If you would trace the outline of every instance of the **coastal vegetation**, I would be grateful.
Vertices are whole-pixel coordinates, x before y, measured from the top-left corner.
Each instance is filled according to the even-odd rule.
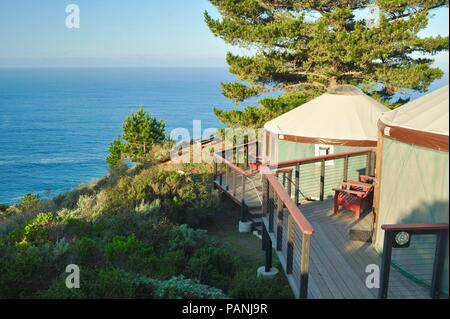
[[[231,212],[237,217],[236,208],[220,204],[220,196],[212,187],[211,167],[207,164],[171,164],[162,150],[169,149],[163,144],[168,143],[159,124],[155,124],[156,132],[151,138],[153,142],[132,151],[129,156],[139,155],[140,163],[120,170],[112,169],[108,175],[96,182],[48,200],[41,199],[34,194],[26,194],[18,205],[0,207],[0,298],[241,298],[270,298],[291,297],[285,278],[280,276],[272,281],[256,277],[256,267],[260,266],[259,249],[250,250],[247,255],[237,254],[234,246],[209,233],[208,229],[214,228],[214,219]],[[67,289],[65,281],[68,275],[65,270],[70,263],[80,267],[80,289]],[[150,118],[142,109],[125,120],[132,119],[144,131]],[[237,236],[236,224],[226,236]],[[142,152],[144,148],[158,149],[158,152]],[[256,237],[243,239],[257,242]],[[134,136],[142,136],[139,128]]]
[[[432,82],[442,77],[443,71],[433,66],[433,54],[448,50],[448,37],[436,36],[421,36],[421,32],[426,28],[434,10],[448,5],[448,0],[434,0],[418,1],[414,0],[342,1],[319,0],[315,1],[217,0],[210,0],[222,16],[218,20],[205,11],[205,21],[214,35],[221,38],[228,44],[250,50],[244,55],[228,53],[227,58],[230,72],[236,75],[238,81],[234,83],[222,83],[222,94],[236,103],[261,94],[273,91],[282,91],[287,94],[280,98],[260,100],[260,105],[226,111],[215,107],[215,114],[224,124],[234,127],[259,127],[266,122],[326,92],[331,87],[344,84],[357,85],[366,93],[393,108],[401,105],[408,101],[407,97],[399,98],[398,93],[413,91],[426,92]]]

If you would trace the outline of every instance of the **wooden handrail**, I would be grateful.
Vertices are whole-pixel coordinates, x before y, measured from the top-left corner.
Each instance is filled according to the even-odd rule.
[[[445,223],[438,223],[434,224],[402,224],[386,225],[382,225],[381,227],[384,231],[389,232],[398,232],[403,231],[408,232],[435,231],[439,231],[448,230],[449,228],[449,224]]]
[[[284,167],[286,168],[281,168],[276,170],[276,173],[284,173],[294,171],[294,167]]]
[[[246,176],[250,176],[251,174],[248,172],[240,168],[230,161],[217,154],[214,154],[214,158],[221,161],[221,162],[225,164],[233,170],[242,175]]]
[[[266,177],[272,188],[288,210],[293,219],[299,228],[304,234],[309,235],[313,235],[315,231],[312,226],[297,206],[292,200],[288,193],[286,192],[284,188],[278,180],[273,174],[265,174]]]
[[[219,151],[221,152],[214,153],[220,156],[221,153],[224,152],[234,151],[240,149],[244,148],[244,147],[253,145],[259,142],[256,140],[250,142],[238,145]]]
[[[318,162],[325,160],[333,160],[347,157],[348,156],[355,156],[362,155],[370,153],[375,153],[375,149],[367,149],[365,150],[335,154],[332,154],[320,156],[311,157],[294,160],[284,161],[270,167],[278,166],[277,167],[291,166],[299,164],[306,164]]]

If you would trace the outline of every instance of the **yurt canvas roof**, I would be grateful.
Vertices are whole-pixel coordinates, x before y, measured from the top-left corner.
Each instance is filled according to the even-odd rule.
[[[375,146],[377,142],[377,123],[381,115],[389,109],[374,99],[366,95],[361,91],[353,87],[334,90],[310,101],[294,109],[267,123],[264,128],[269,131],[278,135],[279,139],[305,143],[358,146]]]
[[[401,107],[385,114],[380,119],[379,126],[385,136],[408,143],[440,150],[448,151],[449,123],[449,88],[448,85],[440,89],[436,90]]]

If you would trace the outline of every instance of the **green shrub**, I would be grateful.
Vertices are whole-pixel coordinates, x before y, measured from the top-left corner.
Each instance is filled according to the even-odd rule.
[[[153,294],[153,298],[164,299],[224,299],[226,297],[220,289],[201,284],[191,279],[184,278],[183,276],[178,277],[174,277],[168,280],[162,280],[150,279],[144,276],[136,274],[128,274],[130,281],[137,285],[152,286]]]
[[[170,235],[169,250],[183,250],[186,254],[190,256],[195,250],[205,245],[208,241],[208,236],[206,230],[197,230],[190,228],[186,225],[174,226],[170,231]]]
[[[49,289],[40,291],[34,294],[34,298],[48,299],[99,298],[118,299],[116,298],[125,299],[133,298],[137,299],[148,298],[171,299],[222,299],[226,297],[221,290],[200,284],[192,280],[181,277],[176,277],[166,280],[153,279],[141,274],[132,273],[128,273],[116,268],[106,268],[97,270],[81,269],[81,276],[80,289],[68,289],[65,285],[65,275],[64,275],[53,281]]]
[[[48,288],[53,280],[65,269],[66,261],[65,261],[68,250],[67,243],[63,243],[58,245],[45,245],[38,247],[32,246],[28,246],[12,249],[14,248],[7,249],[6,252],[1,254],[0,263],[0,269],[2,269],[0,276],[0,298],[29,298],[34,292]],[[4,247],[0,247],[2,251]]]
[[[105,248],[105,252],[108,262],[112,265],[127,270],[145,271],[152,267],[152,257],[154,257],[152,248],[143,242],[137,239],[134,234],[127,237],[119,236],[114,237],[112,241],[107,244]]]
[[[160,256],[154,256],[149,258],[149,269],[146,269],[144,273],[148,274],[150,276],[160,279],[168,279],[175,276],[180,274],[183,270],[186,262],[184,252],[180,250],[176,251],[171,251],[164,254]]]
[[[77,241],[76,245],[76,249],[78,257],[78,261],[81,265],[85,265],[94,266],[101,264],[104,260],[104,258],[102,250],[97,243],[97,242],[89,238],[84,237]]]
[[[291,290],[284,279],[282,274],[277,275],[275,278],[269,278],[257,277],[255,269],[246,271],[239,272],[233,280],[229,293],[230,297],[240,299],[285,299],[292,298]]]
[[[29,193],[27,193],[27,194],[23,196],[18,206],[19,209],[24,212],[32,212],[32,211],[36,210],[40,200],[38,195]]]
[[[190,279],[187,279],[183,277],[176,277],[166,281],[161,281],[154,285],[154,290],[155,298],[166,299],[223,299],[227,296],[219,289],[200,284]]]
[[[53,213],[39,213],[34,219],[30,220],[24,228],[23,233],[23,238],[22,242],[25,243],[36,244],[38,245],[52,242],[51,241],[51,231],[54,226],[56,226],[58,219]]]
[[[233,278],[239,268],[238,260],[230,250],[222,246],[209,246],[196,251],[192,258],[189,261],[187,267],[187,273],[189,277],[196,279],[201,283],[220,288],[227,292],[231,282],[231,278]]]

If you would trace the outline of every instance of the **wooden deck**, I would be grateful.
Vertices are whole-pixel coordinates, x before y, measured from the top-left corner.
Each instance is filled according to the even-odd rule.
[[[312,237],[311,246],[309,283],[308,290],[308,298],[317,299],[373,299],[378,297],[378,289],[369,289],[366,285],[366,280],[369,274],[365,271],[369,265],[381,266],[381,258],[370,243],[350,240],[350,229],[360,227],[351,212],[344,212],[338,215],[333,215],[333,202],[331,198],[321,202],[309,202],[299,206],[302,212],[315,229],[315,233]],[[409,279],[396,270],[391,268],[389,299],[430,299],[429,290]],[[246,202],[249,207],[261,207],[261,184],[260,175],[257,174],[246,180]],[[220,186],[220,181],[218,177],[215,182],[216,186],[239,205],[242,183],[236,182],[236,189],[234,192],[231,186],[227,191],[224,186]],[[278,253],[278,257],[281,263],[286,263],[282,254]],[[288,278],[292,285],[297,280],[289,275]],[[232,176],[229,176],[229,185],[233,185]],[[224,178],[221,185],[225,185]],[[276,239],[272,238],[275,244]]]
[[[356,222],[353,214],[349,212],[344,212],[338,215],[332,213],[333,200],[329,199],[322,202],[314,202],[306,204],[300,206],[301,211],[313,226],[316,232],[312,237],[311,248],[309,285],[309,298],[332,299],[368,299],[377,298],[378,289],[367,289],[366,284],[367,275],[366,266],[374,264],[380,266],[381,258],[376,252],[370,243],[349,240],[349,232]],[[408,298],[418,299],[429,298],[429,291],[406,277],[394,269],[391,270],[389,298]]]

